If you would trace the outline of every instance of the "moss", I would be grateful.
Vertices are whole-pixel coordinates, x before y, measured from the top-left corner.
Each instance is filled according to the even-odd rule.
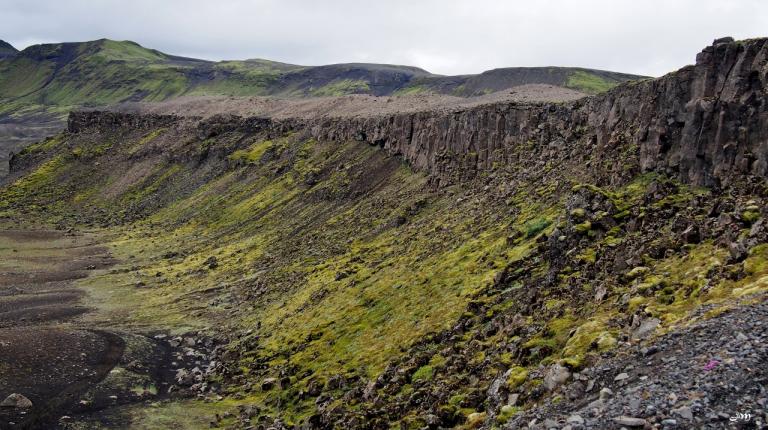
[[[39,142],[26,146],[20,153],[20,155],[24,155],[40,153],[48,152],[53,150],[60,146],[64,141],[63,135],[60,135],[49,137]]]
[[[608,247],[616,247],[620,245],[623,241],[623,239],[611,235],[607,235],[603,240],[603,243]]]
[[[761,216],[760,212],[758,211],[746,210],[741,214],[741,218],[746,224],[751,224],[758,220]]]
[[[323,86],[315,88],[310,88],[309,93],[313,96],[339,96],[349,94],[353,94],[366,93],[370,90],[368,82],[364,80],[343,79],[341,80],[333,81]]]
[[[633,280],[640,277],[647,275],[650,271],[651,270],[647,267],[643,266],[637,266],[639,267],[635,267],[625,274],[625,278],[629,280]]]
[[[18,179],[8,186],[0,190],[0,210],[7,209],[14,205],[26,204],[27,209],[35,211],[45,211],[49,205],[61,203],[60,198],[72,191],[58,187],[57,177],[65,168],[67,164],[63,156],[56,156],[41,164],[37,168],[27,175]]]
[[[527,380],[528,376],[528,370],[523,367],[517,366],[510,369],[509,374],[507,378],[507,385],[510,390],[513,390],[522,385]]]
[[[487,414],[484,412],[472,412],[467,416],[465,424],[460,428],[467,429],[477,429],[481,427],[485,420]]]
[[[570,211],[571,218],[572,217],[578,219],[583,219],[586,215],[586,211],[582,208],[576,208]]]
[[[521,408],[519,407],[509,405],[505,405],[500,408],[500,412],[497,416],[497,422],[502,425],[506,423],[517,414],[521,411]]]
[[[425,365],[416,370],[411,377],[412,381],[430,381],[434,376],[434,367],[430,365]]]
[[[576,368],[580,368],[587,353],[593,350],[600,352],[613,348],[616,344],[615,334],[608,330],[604,322],[597,320],[590,320],[580,325],[568,340],[562,352],[563,359],[567,361],[570,367]]]
[[[503,353],[498,356],[498,360],[501,365],[507,367],[511,365],[514,361],[511,353],[506,352],[504,353]]]
[[[597,258],[597,251],[593,248],[585,248],[580,254],[576,256],[577,259],[585,263],[594,264]]]
[[[581,223],[574,225],[574,230],[579,233],[584,234],[585,234],[591,231],[592,227],[592,223],[588,220]]]
[[[537,235],[543,231],[551,224],[551,220],[544,217],[540,217],[530,221],[525,224],[524,228],[525,238],[531,238]]]
[[[466,394],[457,394],[450,397],[449,402],[448,400],[449,405],[457,407],[461,406],[467,397]]]
[[[421,94],[425,94],[432,93],[430,89],[422,85],[409,85],[395,91],[392,96],[404,96]]]
[[[270,140],[265,140],[254,143],[246,149],[242,150],[237,150],[228,156],[230,160],[242,162],[249,164],[254,164],[260,161],[264,154],[273,147],[273,142]]]
[[[590,94],[595,94],[609,90],[618,84],[617,82],[609,80],[591,72],[583,70],[577,70],[572,72],[566,81],[565,86],[571,88]]]
[[[761,244],[752,248],[749,252],[748,258],[743,262],[744,271],[749,275],[757,275],[768,272],[768,244]]]
[[[138,152],[142,148],[146,145],[154,140],[164,133],[165,133],[167,129],[162,127],[151,131],[145,135],[129,148],[128,154],[134,154]]]

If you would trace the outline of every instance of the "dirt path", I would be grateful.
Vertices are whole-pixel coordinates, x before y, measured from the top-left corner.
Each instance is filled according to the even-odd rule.
[[[11,393],[21,393],[33,402],[31,409],[0,408],[0,428],[29,429],[54,428],[62,415],[80,403],[83,395],[106,377],[119,362],[125,349],[125,342],[119,334],[78,324],[77,318],[90,310],[81,304],[84,293],[72,285],[74,281],[88,276],[91,272],[108,268],[115,263],[106,247],[100,246],[93,236],[52,231],[26,231],[0,230],[0,397],[4,398]]]

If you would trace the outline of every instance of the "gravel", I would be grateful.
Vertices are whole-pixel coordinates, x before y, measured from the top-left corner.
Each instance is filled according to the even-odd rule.
[[[678,428],[716,429],[725,428],[768,428],[768,324],[768,304],[764,295],[759,302],[737,308],[642,344],[626,346],[614,355],[581,372],[581,375],[595,382],[593,390],[585,393],[581,402],[571,403],[564,402],[552,403],[548,401],[518,415],[507,424],[507,428],[575,428],[594,429],[651,428],[667,429]],[[575,420],[576,416],[583,419],[583,424]]]

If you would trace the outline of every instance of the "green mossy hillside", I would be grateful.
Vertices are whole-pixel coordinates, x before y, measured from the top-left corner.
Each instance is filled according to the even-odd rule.
[[[220,387],[222,409],[257,404],[262,416],[279,417],[292,425],[323,417],[334,424],[364,417],[374,424],[399,422],[407,428],[423,428],[427,415],[438,414],[444,426],[500,425],[548,395],[542,386],[547,370],[557,363],[575,372],[650,334],[636,332],[640,321],[657,321],[659,334],[768,292],[768,269],[761,195],[730,195],[688,186],[660,173],[646,173],[613,185],[570,166],[533,178],[502,170],[442,188],[377,147],[354,142],[319,142],[300,132],[283,134],[230,130],[202,138],[197,129],[166,127],[149,130],[116,129],[63,134],[29,147],[19,159],[30,167],[0,190],[0,217],[6,223],[87,227],[104,235],[119,265],[78,282],[88,292],[89,304],[129,327],[183,333],[193,330],[218,336],[225,346],[221,366],[207,381]],[[129,410],[139,426],[163,421],[178,412],[169,404],[155,415]],[[486,394],[493,384],[504,397],[515,394],[516,404],[493,403]],[[201,403],[196,412],[221,410]]]

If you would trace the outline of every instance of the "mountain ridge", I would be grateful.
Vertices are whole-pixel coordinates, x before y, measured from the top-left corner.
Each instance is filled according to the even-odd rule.
[[[585,68],[555,67],[513,67],[496,69],[478,74],[451,76],[436,75],[417,67],[389,64],[363,63],[341,63],[316,66],[304,66],[259,59],[212,61],[172,55],[144,47],[132,41],[113,41],[106,38],[85,42],[71,42],[34,45],[16,53],[9,61],[21,61],[25,59],[41,62],[58,71],[67,67],[73,67],[86,74],[69,76],[61,85],[85,85],[78,80],[88,79],[89,56],[97,56],[104,60],[129,64],[135,62],[141,65],[151,64],[170,68],[175,79],[187,79],[187,84],[177,83],[175,88],[165,88],[166,93],[149,91],[138,82],[135,92],[99,96],[95,93],[82,93],[74,97],[33,99],[29,102],[48,104],[100,104],[106,101],[112,102],[163,99],[184,94],[212,94],[235,95],[223,89],[210,89],[210,83],[194,78],[201,76],[216,81],[222,77],[243,79],[242,74],[253,73],[267,81],[257,82],[244,82],[235,87],[241,94],[290,96],[335,95],[362,93],[385,95],[399,91],[407,93],[430,92],[468,96],[530,83],[543,83],[564,86],[590,93],[599,91],[626,80],[645,78],[641,76]],[[44,87],[35,88],[29,77],[25,75],[22,83],[28,84],[27,91],[18,95],[21,77],[12,76],[12,67],[6,63],[4,70],[0,67],[0,97],[22,98],[34,93],[44,91]],[[575,72],[590,74],[591,78],[602,82],[602,87],[580,85],[578,80],[568,80]],[[477,83],[468,88],[461,86],[471,80],[491,83],[484,87]],[[49,80],[41,79],[48,85],[57,77],[51,76]],[[407,85],[417,77],[419,82],[412,86]],[[116,85],[120,81],[110,81],[110,85]],[[517,75],[511,79],[505,75]]]
[[[10,44],[2,40],[0,40],[0,60],[4,59],[5,58],[15,56],[19,51],[14,47]]]

